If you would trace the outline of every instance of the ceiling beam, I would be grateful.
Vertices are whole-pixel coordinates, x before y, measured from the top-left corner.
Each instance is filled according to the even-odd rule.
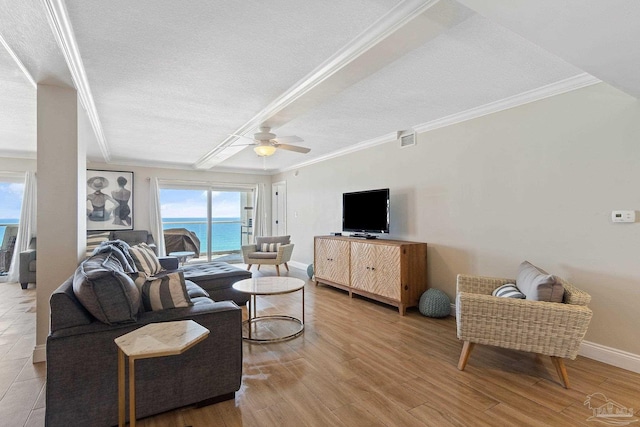
[[[0,33],[0,42],[10,56],[34,88],[34,89],[38,87],[33,77],[24,64],[9,45]]]
[[[455,25],[467,17],[460,15],[452,2],[435,0],[405,0],[397,5],[348,44],[298,82],[231,134],[243,135],[264,124],[277,128],[301,115],[348,87],[379,70],[431,38],[435,37],[445,29]],[[239,137],[229,136],[198,160],[192,167],[199,169],[208,169],[245,148],[232,145]],[[429,13],[434,6],[434,13]]]
[[[68,15],[63,0],[43,0],[47,17],[57,43],[62,52],[70,72],[82,105],[86,111],[101,152],[106,163],[109,163],[111,159],[110,153],[98,114],[82,60]]]

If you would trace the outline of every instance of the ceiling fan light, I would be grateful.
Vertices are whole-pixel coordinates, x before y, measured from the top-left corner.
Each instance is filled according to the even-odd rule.
[[[254,148],[255,153],[259,156],[264,157],[270,156],[274,154],[276,150],[276,147],[269,145],[259,145],[255,147]]]

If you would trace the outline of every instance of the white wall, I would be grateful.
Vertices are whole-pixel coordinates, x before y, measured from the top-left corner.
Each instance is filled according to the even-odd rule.
[[[640,102],[602,83],[565,94],[419,135],[417,146],[403,149],[391,143],[302,168],[274,176],[273,182],[286,180],[288,193],[287,207],[288,229],[296,246],[293,260],[307,264],[313,262],[313,236],[341,230],[341,196],[343,192],[389,187],[391,194],[391,238],[420,241],[429,243],[428,264],[429,286],[444,290],[453,300],[457,273],[514,277],[519,263],[525,259],[574,283],[591,294],[594,316],[586,338],[591,342],[640,355],[640,342],[637,338],[637,326],[640,322],[640,224],[611,224],[611,209],[640,210]]]

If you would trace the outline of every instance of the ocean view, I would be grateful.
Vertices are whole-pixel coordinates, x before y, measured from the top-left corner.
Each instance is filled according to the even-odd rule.
[[[212,234],[213,238],[212,247],[212,252],[239,251],[241,248],[241,221],[238,216],[237,218],[212,218]],[[201,252],[205,252],[207,247],[207,218],[162,218],[163,224],[163,229],[180,228],[185,228],[196,233],[200,241]]]
[[[213,218],[212,231],[213,239],[212,252],[239,251],[241,248],[241,221],[239,217],[234,218]],[[205,252],[207,247],[207,222],[206,218],[163,218],[163,229],[178,228],[185,228],[196,233],[200,241],[201,252]],[[6,228],[5,224],[16,224],[20,221],[17,218],[7,219],[0,218],[0,244]]]

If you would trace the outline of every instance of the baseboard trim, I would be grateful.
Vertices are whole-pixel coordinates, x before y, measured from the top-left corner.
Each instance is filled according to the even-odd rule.
[[[307,270],[308,264],[305,264],[301,262],[295,261],[289,261],[287,264],[288,266],[305,271]]]
[[[46,344],[42,344],[40,345],[36,345],[34,348],[32,358],[34,363],[46,362]]]
[[[640,355],[595,343],[587,341],[582,341],[578,355],[591,359],[613,366],[637,373],[640,373]],[[456,316],[456,306],[453,302],[451,305],[451,316]]]
[[[613,348],[587,341],[583,341],[579,351],[579,355],[585,357],[610,365],[631,371],[636,373],[640,373],[640,355]]]

